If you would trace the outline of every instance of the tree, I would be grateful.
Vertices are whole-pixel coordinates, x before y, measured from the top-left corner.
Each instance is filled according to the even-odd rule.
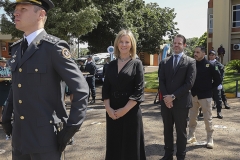
[[[194,38],[190,38],[186,39],[187,48],[186,46],[185,51],[185,52],[188,56],[193,57],[195,47],[197,46],[198,41],[198,37],[192,37]]]
[[[160,8],[156,3],[152,3],[145,5],[144,1],[140,0],[123,0],[113,4],[106,4],[101,8],[108,8],[103,10],[102,17],[103,21],[100,22],[97,27],[91,32],[81,37],[81,41],[88,42],[89,49],[92,53],[99,52],[105,52],[108,46],[113,44],[115,38],[117,33],[123,28],[131,30],[134,34],[137,40],[137,48],[138,52],[145,51],[151,53],[156,53],[156,49],[163,41],[162,37],[165,36],[167,31],[171,34],[168,35],[176,34],[177,29],[175,29],[175,25],[178,23],[172,22],[176,15],[174,12],[174,9],[166,8]]]
[[[139,35],[137,48],[139,53],[140,52],[147,52],[153,54],[157,53],[156,52],[156,48],[161,44],[164,42],[163,37],[167,34],[171,39],[172,35],[178,34],[177,33],[178,29],[174,28],[177,23],[173,21],[176,16],[176,13],[174,13],[174,9],[171,9],[167,7],[161,9],[157,3],[150,3],[145,6],[142,10],[142,17],[136,23]]]
[[[48,19],[45,25],[45,28],[49,34],[53,34],[69,42],[71,36],[77,38],[89,32],[96,27],[101,20],[101,11],[89,0],[81,1],[83,0],[52,0],[56,7],[55,7],[47,12]],[[3,7],[6,13],[6,14],[2,16],[1,32],[4,34],[11,34],[13,38],[18,37],[22,37],[22,32],[15,29],[13,13],[13,9],[8,5],[12,3],[10,0],[0,1],[0,7]]]
[[[200,46],[201,46],[207,49],[207,32],[205,32],[199,39],[197,45]]]

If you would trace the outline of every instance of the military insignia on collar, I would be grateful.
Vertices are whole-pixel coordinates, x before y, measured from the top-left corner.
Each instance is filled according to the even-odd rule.
[[[209,64],[206,64],[206,67],[209,67]]]
[[[67,48],[64,48],[62,51],[63,58],[64,57],[68,59],[71,58],[71,54]]]

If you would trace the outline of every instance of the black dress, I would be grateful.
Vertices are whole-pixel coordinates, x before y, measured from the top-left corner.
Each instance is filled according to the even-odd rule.
[[[102,91],[102,99],[110,99],[110,107],[114,109],[118,109],[124,107],[130,99],[138,102],[127,114],[120,118],[116,120],[111,119],[106,112],[106,155],[105,160],[146,160],[143,129],[142,116],[140,104],[144,99],[144,88],[143,67],[141,61],[137,59],[129,60],[121,70],[118,74],[118,69],[117,60],[110,62],[106,75],[103,86]]]

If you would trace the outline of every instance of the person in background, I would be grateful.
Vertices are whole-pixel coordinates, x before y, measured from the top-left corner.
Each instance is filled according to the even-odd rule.
[[[94,104],[95,102],[96,93],[95,82],[95,75],[97,72],[97,68],[93,60],[91,55],[89,55],[87,59],[88,62],[87,63],[85,67],[85,72],[89,72],[89,76],[88,74],[86,78],[89,88],[89,93],[88,102],[90,98],[90,90],[91,92],[92,100],[88,103]]]
[[[71,56],[69,44],[57,37],[50,35],[44,30],[44,26],[47,19],[47,12],[55,6],[51,0],[17,0],[10,6],[14,7],[15,28],[24,32],[23,38],[13,44],[11,47],[12,58],[10,59],[10,63],[12,74],[12,85],[2,117],[2,125],[4,130],[7,135],[12,135],[12,159],[17,160],[60,160],[61,154],[64,150],[67,144],[72,137],[79,129],[85,119],[87,104],[87,100],[89,89],[86,81]],[[74,94],[69,116],[64,105],[64,93],[63,80]],[[11,118],[14,110],[13,123],[11,125]],[[63,122],[63,128],[59,127]]]
[[[174,138],[173,131],[174,123],[176,128],[177,138],[176,143],[177,149],[176,156],[178,160],[184,160],[186,155],[187,131],[186,132],[187,125],[187,121],[189,110],[192,106],[191,92],[190,91],[194,83],[196,75],[196,61],[184,54],[184,49],[186,46],[186,38],[182,35],[179,34],[174,37],[173,46],[173,53],[171,57],[168,57],[161,61],[160,65],[159,78],[159,82],[160,90],[164,99],[160,101],[161,107],[161,112],[164,128],[164,139],[165,147],[164,145],[165,153],[161,160],[172,160],[174,151]]]
[[[144,141],[144,135],[143,128],[142,115],[140,105],[144,100],[144,75],[142,63],[140,60],[136,59],[136,42],[134,37],[131,31],[127,30],[121,30],[118,34],[114,42],[114,54],[117,59],[110,62],[105,78],[102,89],[102,99],[104,103],[106,111],[106,153],[105,160],[146,160]]]
[[[223,64],[223,58],[225,54],[225,49],[224,49],[222,44],[221,44],[217,51],[218,52],[218,56],[220,60],[221,64]]]
[[[198,46],[195,48],[194,55],[195,60],[196,58],[196,63],[197,73],[195,82],[191,90],[192,96],[192,100],[193,106],[190,110],[189,115],[189,132],[188,136],[187,143],[192,143],[197,142],[195,135],[195,132],[197,124],[197,117],[199,109],[200,106],[202,109],[204,119],[205,127],[207,134],[207,148],[208,148],[212,149],[214,145],[213,142],[213,135],[212,114],[212,108],[211,104],[212,100],[212,91],[213,89],[218,87],[221,83],[221,79],[220,75],[219,70],[214,67],[205,57],[205,48]]]
[[[227,101],[224,90],[223,86],[224,72],[224,65],[223,65],[219,62],[216,60],[216,52],[212,51],[209,54],[209,62],[215,66],[215,67],[219,69],[221,76],[222,81],[220,85],[218,87],[219,91],[217,92],[213,92],[214,96],[213,94],[214,105],[213,109],[217,108],[217,117],[221,119],[223,118],[222,113],[221,115],[222,103],[223,101],[226,109],[230,109],[230,108],[227,103]]]
[[[110,57],[107,57],[106,60],[106,62],[103,67],[103,79],[106,75],[106,73],[109,65],[110,59]]]
[[[2,123],[2,111],[6,101],[8,95],[11,87],[11,70],[10,68],[6,66],[7,62],[6,58],[2,57],[0,57],[0,96],[1,94],[0,99],[0,123]]]

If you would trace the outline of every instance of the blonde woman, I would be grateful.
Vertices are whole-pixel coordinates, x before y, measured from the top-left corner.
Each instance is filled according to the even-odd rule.
[[[115,40],[114,45],[114,52],[116,59],[110,63],[106,74],[105,79],[102,90],[102,99],[103,99],[107,114],[106,115],[106,135],[106,155],[105,160],[145,160],[146,158],[145,154],[144,139],[143,130],[142,115],[140,105],[144,100],[144,87],[143,68],[142,64],[140,60],[136,59],[136,41],[131,31],[127,30],[121,30],[118,34]]]

